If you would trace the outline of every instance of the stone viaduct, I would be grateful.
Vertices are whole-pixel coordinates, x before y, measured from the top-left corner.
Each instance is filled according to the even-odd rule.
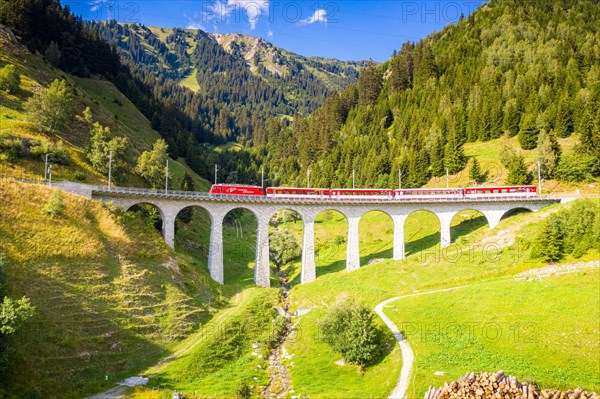
[[[211,277],[219,283],[224,283],[223,244],[223,219],[230,210],[242,208],[255,214],[258,224],[256,250],[255,283],[260,286],[269,286],[270,281],[268,225],[271,218],[275,213],[284,210],[296,211],[303,220],[303,235],[301,269],[301,283],[308,283],[316,279],[314,240],[314,225],[316,216],[324,211],[333,210],[340,212],[346,218],[348,227],[347,240],[346,268],[349,272],[360,267],[359,240],[359,222],[362,216],[371,211],[380,211],[388,214],[394,224],[393,243],[393,259],[400,260],[404,258],[404,222],[411,213],[421,210],[429,211],[439,218],[441,229],[441,245],[443,249],[451,244],[450,231],[451,221],[456,214],[464,210],[475,210],[481,212],[486,218],[490,228],[494,228],[505,214],[514,209],[522,208],[533,211],[561,201],[557,199],[533,198],[510,198],[491,200],[472,199],[403,201],[375,200],[350,201],[307,199],[296,200],[255,197],[210,196],[206,193],[167,192],[157,190],[97,187],[79,185],[82,189],[62,188],[93,199],[110,202],[127,210],[137,204],[149,204],[155,206],[162,216],[163,226],[162,230],[165,241],[169,246],[174,247],[175,235],[175,219],[180,211],[191,206],[198,206],[207,211],[211,221],[211,227],[208,265]]]

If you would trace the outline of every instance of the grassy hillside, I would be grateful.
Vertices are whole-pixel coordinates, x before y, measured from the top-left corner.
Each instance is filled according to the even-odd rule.
[[[465,143],[464,148],[465,156],[469,158],[477,158],[483,172],[487,174],[484,185],[503,185],[507,178],[509,171],[500,161],[503,138],[483,142]],[[543,179],[542,184],[542,194],[565,193],[574,194],[578,189],[581,194],[590,194],[597,195],[600,191],[600,183],[593,181],[582,183],[571,183],[553,179]],[[465,187],[473,185],[473,181],[469,177],[470,163],[462,171],[449,175],[449,187]],[[521,150],[525,160],[534,176],[533,184],[537,184],[536,168],[537,156],[536,150]],[[565,138],[559,138],[558,142],[563,152],[566,153],[573,150],[577,143],[577,137],[572,136]],[[433,188],[446,187],[446,176],[433,177],[423,186]],[[516,149],[519,145],[517,136],[510,139],[510,141]]]
[[[413,389],[413,397],[422,397],[430,385],[438,386],[453,380],[468,371],[502,370],[545,387],[572,389],[579,386],[597,392],[600,388],[597,378],[600,365],[598,357],[598,323],[600,311],[596,305],[599,300],[600,272],[596,269],[570,274],[520,281],[511,278],[471,285],[460,289],[403,299],[392,303],[386,313],[405,332],[417,356]],[[444,375],[436,376],[435,371],[443,371]]]
[[[16,393],[26,388],[36,391],[44,397],[77,398],[109,386],[119,379],[137,373],[169,352],[178,342],[196,329],[197,324],[208,320],[220,302],[217,287],[208,276],[204,268],[188,257],[178,255],[169,249],[154,228],[138,216],[117,212],[98,203],[64,193],[65,212],[62,216],[51,218],[44,208],[54,190],[45,187],[0,180],[0,247],[5,258],[10,292],[16,296],[27,295],[37,310],[29,324],[12,342],[17,355],[5,388],[8,393]]]
[[[280,289],[266,289],[250,288],[237,295],[233,302],[235,306],[221,313],[183,343],[182,348],[188,349],[180,351],[171,363],[163,364],[148,370],[151,380],[149,388],[139,389],[138,394],[131,396],[144,398],[153,387],[158,387],[164,390],[178,390],[203,397],[237,397],[239,390],[245,386],[256,395],[262,390],[258,386],[266,386],[269,380],[267,371],[269,355],[273,346],[277,342],[286,322],[272,307],[281,305]],[[163,391],[162,396],[168,397],[168,393]]]
[[[81,114],[85,107],[90,107],[95,120],[110,128],[113,136],[123,136],[129,138],[128,159],[128,166],[123,174],[122,185],[145,186],[146,184],[141,178],[132,172],[137,157],[142,152],[149,149],[159,137],[158,133],[152,129],[150,123],[130,101],[110,81],[93,78],[81,78],[72,76],[52,67],[38,55],[33,55],[25,48],[14,41],[7,30],[0,28],[0,68],[7,64],[12,64],[16,66],[20,75],[20,86],[18,92],[8,93],[0,90],[0,143],[6,143],[14,139],[33,144],[39,143],[60,143],[64,149],[66,160],[65,165],[53,164],[53,179],[75,180],[87,183],[100,184],[106,183],[106,177],[93,170],[85,156],[85,148],[88,144],[89,134],[87,126],[77,120],[67,130],[54,133],[40,132],[29,119],[23,105],[39,86],[47,86],[55,79],[65,79],[76,93],[76,113]],[[44,167],[43,156],[27,154],[21,157],[0,158],[0,174],[38,179],[42,177]],[[208,183],[197,175],[181,160],[170,160],[170,172],[174,179],[174,186],[178,187],[185,171],[192,175],[198,189],[208,190]]]
[[[318,216],[315,225],[317,281],[299,286],[300,260],[296,259],[283,267],[293,287],[290,293],[290,311],[309,310],[307,314],[291,318],[295,329],[284,344],[287,355],[283,362],[291,374],[291,391],[314,398],[386,397],[395,384],[401,365],[400,351],[390,341],[390,350],[379,363],[361,372],[356,366],[339,364],[340,356],[319,339],[318,322],[329,306],[341,298],[350,297],[363,301],[372,306],[389,297],[421,293],[425,295],[398,301],[387,312],[400,326],[409,323],[442,325],[497,322],[504,340],[487,340],[478,335],[473,343],[452,339],[423,339],[419,331],[405,330],[416,355],[415,373],[410,398],[420,398],[429,384],[440,384],[468,371],[504,369],[526,380],[557,388],[580,385],[592,390],[600,389],[593,377],[600,369],[594,354],[600,349],[592,337],[597,336],[600,314],[587,304],[600,301],[597,290],[600,276],[598,268],[540,281],[515,281],[514,276],[522,271],[544,267],[543,262],[528,258],[531,244],[546,217],[572,204],[551,206],[539,212],[518,214],[502,221],[494,230],[490,230],[484,217],[475,211],[463,211],[453,220],[451,232],[454,244],[445,251],[439,248],[439,221],[429,212],[416,212],[407,219],[405,229],[407,260],[391,261],[393,225],[388,216],[379,212],[368,213],[360,222],[361,269],[351,273],[345,271],[345,238],[347,227],[344,217],[335,212],[325,212]],[[239,292],[233,301],[236,305],[205,326],[209,334],[195,333],[177,349],[185,355],[166,366],[150,369],[152,385],[161,390],[137,389],[135,398],[167,398],[174,388],[201,398],[213,395],[231,397],[243,380],[251,377],[255,396],[265,384],[265,363],[254,355],[242,336],[241,352],[223,344],[212,333],[217,327],[230,326],[231,319],[245,324],[257,320],[246,311],[256,293],[250,286],[252,280],[256,221],[249,212],[239,218],[244,232],[243,239],[235,222],[225,226],[225,292]],[[197,220],[178,230],[177,242],[180,250],[189,251],[186,247],[197,237],[200,247],[208,244],[208,236],[202,235],[201,226],[208,222],[207,216],[197,211]],[[300,240],[302,233],[302,222],[280,222],[270,230],[271,239],[281,229],[288,229]],[[225,365],[215,357],[218,367],[206,366],[205,360],[190,373],[190,365],[216,352],[233,360]],[[577,258],[568,255],[561,263],[597,261],[600,257],[598,250],[592,250]],[[427,291],[464,286],[461,290],[427,295]],[[207,253],[197,248],[194,255],[204,259]],[[551,337],[568,337],[569,344],[559,341]],[[258,338],[265,331],[252,330]],[[521,330],[510,330],[516,322]],[[434,375],[435,371],[445,371],[443,376]],[[512,334],[521,334],[516,343]],[[248,251],[237,251],[241,247],[247,247]],[[532,322],[536,330],[529,329]]]
[[[344,218],[329,217],[327,228],[315,225],[316,245],[323,257],[317,256],[317,281],[307,285],[297,285],[291,292],[292,309],[313,308],[309,313],[296,319],[301,334],[285,345],[289,353],[295,355],[291,367],[293,390],[315,398],[347,397],[358,391],[363,396],[386,396],[389,391],[380,389],[398,376],[400,363],[388,363],[377,377],[361,378],[349,367],[340,367],[335,364],[339,357],[313,334],[326,308],[340,298],[347,296],[363,300],[372,306],[387,298],[449,287],[468,286],[465,290],[421,296],[396,302],[388,313],[400,326],[410,322],[435,331],[436,326],[452,323],[464,326],[471,322],[498,322],[503,334],[503,340],[487,340],[478,335],[474,343],[436,337],[429,340],[418,331],[405,330],[416,355],[415,379],[411,387],[410,398],[420,398],[430,384],[440,384],[468,371],[495,370],[503,368],[525,379],[550,387],[583,386],[591,390],[599,390],[595,376],[600,370],[596,355],[599,349],[597,340],[600,315],[590,304],[600,301],[597,289],[600,277],[599,268],[540,282],[514,282],[513,276],[521,271],[542,267],[543,263],[529,259],[530,243],[538,232],[544,217],[568,205],[551,207],[534,214],[521,214],[502,221],[494,230],[489,230],[481,216],[465,211],[453,221],[452,236],[457,241],[447,250],[439,250],[439,225],[434,216],[426,213],[414,214],[408,219],[405,231],[407,251],[411,254],[405,261],[393,261],[389,259],[391,243],[382,245],[379,232],[370,238],[369,233],[386,231],[393,226],[386,215],[374,214],[361,222],[361,268],[351,274],[344,271],[345,250],[334,243],[335,235],[345,232]],[[562,263],[598,261],[600,255],[596,249],[577,259],[568,257]],[[508,341],[514,332],[510,328],[513,323],[518,323],[523,334],[518,342]],[[528,322],[535,323],[535,340],[529,341],[533,330],[527,330]],[[381,257],[386,260],[368,265],[368,259]],[[445,371],[445,376],[434,376],[435,371]],[[371,385],[372,378],[384,378],[377,383]],[[567,337],[568,343],[551,337]]]

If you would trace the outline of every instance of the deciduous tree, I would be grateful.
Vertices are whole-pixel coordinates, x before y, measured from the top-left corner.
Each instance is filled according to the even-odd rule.
[[[154,143],[152,151],[144,151],[138,159],[135,171],[155,188],[164,185],[165,180],[167,153],[168,146],[163,139],[159,139]]]

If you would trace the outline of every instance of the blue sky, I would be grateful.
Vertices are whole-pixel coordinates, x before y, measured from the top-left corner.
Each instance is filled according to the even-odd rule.
[[[384,61],[406,41],[416,41],[452,22],[456,22],[461,14],[468,15],[481,5],[482,0],[462,1],[407,1],[403,0],[373,1],[299,1],[277,0],[147,0],[127,1],[99,0],[77,1],[67,0],[62,3],[70,6],[75,13],[89,20],[105,20],[110,17],[124,23],[140,23],[152,26],[194,28],[214,33],[240,33],[262,37],[283,48],[307,56],[314,55],[349,60],[372,59],[376,61]]]

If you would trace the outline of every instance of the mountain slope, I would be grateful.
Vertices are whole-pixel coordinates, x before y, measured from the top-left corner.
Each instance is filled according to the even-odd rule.
[[[87,106],[91,108],[93,119],[110,128],[112,135],[128,138],[130,144],[127,151],[128,167],[122,170],[120,184],[142,186],[147,184],[132,171],[136,159],[143,151],[151,149],[153,144],[160,136],[151,126],[150,121],[110,81],[99,78],[84,78],[65,73],[49,65],[41,56],[30,53],[28,49],[19,43],[8,29],[0,26],[0,68],[10,64],[15,65],[20,76],[20,84],[18,90],[10,93],[0,89],[0,148],[5,155],[0,162],[0,174],[38,179],[43,177],[44,160],[42,155],[37,155],[26,151],[14,156],[9,154],[10,143],[17,141],[32,147],[37,143],[48,145],[61,145],[65,154],[64,162],[53,164],[53,175],[55,179],[77,180],[89,183],[106,183],[106,177],[93,169],[85,156],[85,150],[89,140],[89,128],[79,120],[75,120],[67,129],[53,133],[46,130],[40,131],[31,120],[30,116],[24,107],[25,103],[40,86],[47,87],[54,79],[65,79],[75,92],[75,112],[80,115]],[[193,176],[198,189],[207,189],[208,183],[193,172],[182,159],[178,161],[171,159],[171,173],[175,178],[174,184],[178,187],[185,172]]]
[[[531,160],[543,160],[543,178],[567,181],[594,180],[600,176],[600,69],[600,35],[598,28],[600,9],[594,1],[526,2],[496,0],[485,4],[470,16],[416,43],[405,43],[397,55],[381,65],[364,68],[358,83],[328,101],[310,117],[296,122],[291,128],[280,124],[253,141],[272,169],[270,176],[288,184],[302,184],[310,167],[313,185],[351,187],[354,169],[358,186],[397,187],[401,169],[403,187],[420,187],[438,176],[437,185],[445,185],[445,173],[468,175],[465,143],[484,143],[507,134],[512,138],[507,148]],[[539,137],[549,135],[553,160],[548,159],[547,145],[542,155],[536,148]],[[499,167],[504,177],[508,168],[496,157],[494,167]],[[552,142],[552,135],[563,146],[562,158]],[[482,150],[493,150],[503,143],[497,142]],[[522,183],[532,181],[531,177],[523,176]],[[502,179],[489,183],[500,184],[506,180]]]
[[[305,57],[275,46],[262,38],[234,33],[235,34],[214,34],[210,35],[230,54],[238,54],[244,58],[253,73],[261,76],[274,85],[296,83],[299,89],[306,86],[305,80],[316,80],[320,85],[328,87],[333,91],[339,92],[358,79],[358,69],[367,64],[363,62],[343,61],[318,57]],[[321,98],[313,98],[314,103],[322,102]],[[304,96],[311,93],[297,93]]]
[[[125,214],[100,203],[64,193],[64,210],[61,215],[52,218],[44,209],[54,190],[43,186],[0,180],[0,227],[1,267],[6,275],[11,295],[18,297],[27,295],[37,310],[27,326],[12,339],[11,346],[15,351],[11,369],[0,374],[0,395],[33,395],[27,397],[79,398],[112,385],[115,381],[139,372],[143,368],[155,362],[195,328],[198,323],[209,319],[213,310],[206,304],[218,302],[217,288],[204,269],[192,260],[170,250],[154,227],[138,215]]]
[[[296,114],[306,115],[322,104],[325,97],[342,89],[357,79],[359,63],[349,63],[328,59],[302,57],[278,48],[262,39],[241,35],[214,35],[198,30],[147,27],[139,24],[119,24],[114,21],[89,25],[110,43],[115,43],[122,58],[127,61],[135,74],[145,81],[160,88],[162,94],[173,101],[175,106],[199,126],[194,129],[201,141],[219,144],[242,136],[242,140],[251,138],[254,131],[262,126],[267,118],[280,115],[292,116]]]

